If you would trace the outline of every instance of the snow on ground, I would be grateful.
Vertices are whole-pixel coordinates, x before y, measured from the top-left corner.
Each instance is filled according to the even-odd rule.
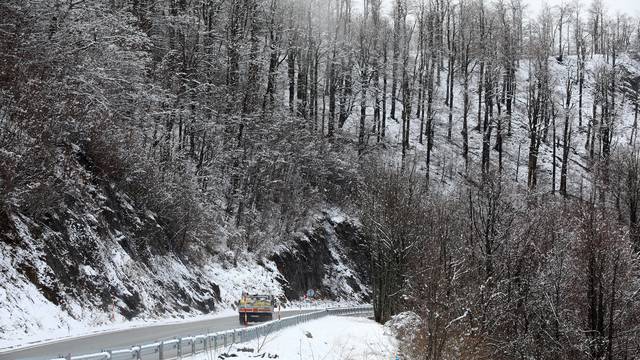
[[[34,292],[32,299],[23,299],[25,304],[30,304],[36,319],[43,325],[53,329],[47,332],[38,332],[28,336],[13,338],[0,338],[0,351],[37,343],[56,341],[61,339],[77,337],[93,334],[114,332],[122,330],[149,326],[177,324],[217,319],[226,317],[237,316],[236,310],[226,308],[211,314],[191,316],[187,318],[171,317],[155,319],[140,319],[122,322],[108,323],[97,326],[90,324],[86,324],[72,318],[65,318],[64,313],[50,303],[46,302],[36,302],[37,297]],[[289,303],[281,309],[283,314],[290,311],[309,310],[320,310],[332,307],[356,306],[361,304],[354,302],[317,301],[295,301]],[[1,308],[0,318],[18,315],[21,313],[12,314]],[[0,302],[7,299],[7,292],[0,287]],[[57,322],[52,318],[45,315],[47,311],[52,312],[59,317]],[[60,325],[67,323],[74,325],[64,326]]]
[[[384,325],[385,333],[393,336],[397,339],[402,339],[403,343],[411,344],[415,338],[416,332],[423,320],[415,312],[407,311],[395,315],[388,321]]]
[[[218,262],[211,262],[205,266],[204,271],[213,282],[220,285],[221,307],[230,307],[236,301],[241,298],[243,291],[259,294],[269,294],[279,297],[283,296],[283,291],[281,286],[277,279],[281,276],[273,262],[263,259],[264,267],[257,265],[253,259],[244,259],[235,267],[226,267],[222,264]]]
[[[383,326],[370,319],[355,317],[328,316],[323,318],[315,320],[279,331],[249,342],[234,345],[227,349],[218,349],[214,354],[208,353],[199,355],[195,360],[225,359],[227,358],[241,360],[245,359],[266,358],[285,360],[382,360],[395,359],[396,342],[391,335],[385,334]]]
[[[26,346],[38,343],[43,343],[57,341],[68,338],[79,337],[93,334],[114,332],[127,329],[166,324],[177,324],[232,316],[236,316],[237,312],[230,309],[225,309],[213,314],[193,316],[186,319],[172,317],[157,319],[140,319],[121,322],[107,323],[99,325],[87,323],[65,316],[65,313],[48,302],[38,302],[25,300],[25,303],[31,304],[35,304],[34,316],[40,323],[43,328],[50,329],[45,332],[36,332],[26,335],[9,338],[0,338],[0,351]],[[46,315],[47,311],[55,314],[55,318]],[[0,288],[0,301],[2,301],[3,292]],[[0,312],[0,318],[8,313],[6,312]],[[38,299],[35,295],[33,299]]]
[[[434,116],[434,146],[431,153],[430,183],[445,193],[455,189],[457,180],[465,174],[465,165],[462,156],[462,136],[463,88],[459,76],[454,84],[454,99],[451,140],[447,138],[449,108],[444,103],[447,72],[445,68],[440,74],[441,86],[435,89],[433,106]],[[591,162],[586,147],[588,124],[592,117],[593,89],[598,68],[612,65],[601,54],[586,59],[586,67],[582,112],[582,127],[578,123],[578,84],[573,85],[572,105],[569,110],[571,124],[571,138],[568,173],[568,191],[572,196],[587,197],[590,191],[591,173]],[[527,162],[529,139],[526,100],[529,74],[526,60],[521,60],[516,75],[516,97],[513,110],[511,135],[507,134],[505,118],[503,126],[503,175],[522,188],[527,187]],[[549,69],[552,78],[556,116],[555,122],[556,136],[560,145],[556,149],[556,179],[555,190],[559,188],[562,150],[561,141],[563,135],[565,90],[566,82],[569,73],[575,81],[576,55],[566,55],[563,63],[558,63],[554,58],[550,59]],[[479,172],[481,164],[482,133],[474,129],[477,123],[477,72],[470,81],[470,105],[468,121],[469,139],[469,172]],[[617,108],[613,125],[613,147],[622,148],[628,143],[634,116],[633,106],[628,96],[624,97],[622,91],[618,91],[616,101]],[[553,162],[553,125],[549,124],[539,151],[537,193],[548,193],[551,189]],[[410,147],[407,154],[405,165],[423,174],[426,170],[426,135],[420,144],[420,120],[415,114],[416,103],[414,103],[410,127]],[[401,122],[390,118],[390,106],[387,105],[386,137],[383,155],[389,164],[399,165],[401,158]],[[360,111],[357,104],[340,132],[356,141],[358,135]],[[640,75],[640,62],[627,54],[620,54],[616,66],[634,76]],[[491,169],[498,169],[498,152],[494,149],[497,129],[493,128],[491,135]],[[372,127],[373,111],[373,101],[369,98],[367,110],[367,128]],[[367,134],[367,145],[373,147],[376,143],[375,135]],[[400,117],[403,102],[397,100],[395,117]],[[392,100],[389,93],[386,104]]]
[[[48,228],[37,224],[23,216],[10,217],[18,233],[7,241],[0,241],[0,350],[33,343],[150,325],[194,321],[235,315],[235,303],[244,291],[274,295],[280,298],[284,297],[280,274],[274,262],[241,253],[233,262],[226,254],[204,258],[200,264],[190,266],[174,256],[154,256],[145,263],[133,259],[121,244],[124,234],[116,230],[102,237],[90,225],[77,230],[86,218],[91,223],[95,217],[87,213],[72,224],[73,231],[69,230],[70,249],[92,246],[91,257],[77,262],[77,276],[81,288],[66,286],[57,276],[48,262],[47,256],[58,256],[66,265],[72,259],[71,255],[48,255],[47,240],[61,235]],[[356,305],[362,303],[361,297],[350,288],[347,280],[355,275],[343,253],[345,249],[336,249],[338,240],[331,231],[332,255],[337,257],[331,269],[333,281],[327,281],[327,287],[334,289],[341,282],[341,294],[349,294],[338,301],[319,301],[309,302],[292,299],[281,308],[294,310]],[[138,312],[128,320],[120,310],[131,310],[125,299],[131,299]],[[84,287],[114,292],[117,297],[105,300],[97,291],[83,291]],[[203,304],[212,304],[207,309],[200,309],[190,306],[183,296]],[[345,215],[333,210],[333,221],[345,220]],[[219,290],[220,300],[213,298],[215,290]],[[317,219],[309,218],[309,229]],[[32,236],[38,229],[41,236]],[[361,289],[366,287],[358,282]]]

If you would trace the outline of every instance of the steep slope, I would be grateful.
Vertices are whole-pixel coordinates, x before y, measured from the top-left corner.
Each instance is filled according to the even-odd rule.
[[[556,110],[555,128],[556,138],[556,192],[559,188],[564,116],[565,87],[568,75],[573,78],[572,101],[569,111],[571,126],[571,140],[568,170],[568,191],[570,195],[581,198],[588,198],[591,185],[591,161],[587,147],[587,129],[592,118],[593,94],[598,67],[611,67],[611,61],[598,54],[586,59],[582,112],[582,125],[578,124],[578,85],[575,73],[577,65],[576,55],[566,56],[562,63],[551,57],[549,62],[553,88],[553,99]],[[446,192],[454,187],[457,182],[466,175],[462,149],[463,85],[458,77],[454,83],[453,127],[451,140],[447,139],[448,115],[449,109],[444,103],[447,72],[446,66],[440,73],[442,86],[436,88],[434,98],[434,144],[431,152],[430,185]],[[527,60],[521,60],[516,75],[516,93],[510,135],[503,126],[503,178],[525,189],[527,185],[527,161],[529,141],[529,128],[526,103],[528,80]],[[634,105],[631,99],[632,95],[619,89],[616,100],[616,112],[611,136],[614,149],[627,146],[634,120]],[[392,119],[387,113],[387,139],[377,145],[375,134],[367,135],[369,149],[389,163],[400,166],[401,160],[401,122]],[[482,133],[476,128],[478,111],[477,92],[477,73],[470,82],[469,137],[469,174],[479,173],[481,165]],[[535,193],[542,194],[551,192],[553,164],[553,124],[543,131],[544,137],[539,151],[538,170],[538,186]],[[405,165],[418,171],[422,174],[426,174],[426,135],[420,144],[420,118],[416,116],[414,104],[410,122],[410,146]],[[640,65],[635,54],[619,54],[616,64],[616,70],[623,82],[637,78],[640,74]],[[359,94],[354,103],[355,109],[342,129],[344,135],[356,142],[359,128]],[[495,147],[497,129],[494,122],[492,128],[490,161],[492,170],[498,169],[498,153]],[[367,127],[373,119],[373,102],[369,93],[367,112]],[[402,101],[398,98],[396,116],[399,117],[402,110]],[[388,95],[387,103],[393,100]]]
[[[243,291],[274,294],[285,301],[299,299],[307,289],[282,286],[297,281],[293,274],[303,271],[303,255],[286,244],[299,244],[295,238],[280,240],[278,249],[265,251],[263,255],[231,251],[221,238],[217,244],[201,245],[181,254],[163,247],[164,227],[153,213],[136,203],[116,186],[93,173],[90,160],[78,146],[70,146],[71,156],[65,159],[69,181],[76,181],[68,192],[60,195],[59,206],[54,211],[26,214],[20,212],[0,213],[0,332],[0,346],[15,344],[27,339],[62,336],[98,328],[107,328],[118,324],[170,317],[190,317],[232,307]],[[310,216],[306,230],[315,234],[313,251],[326,251],[325,256],[315,259],[317,266],[342,272],[342,277],[328,276],[313,286],[327,299],[360,301],[367,297],[366,277],[355,271],[356,261],[342,244],[350,242],[358,228],[338,229],[346,218],[336,221],[325,215]],[[329,220],[338,228],[326,227]],[[277,268],[287,268],[286,272],[280,273]],[[267,260],[264,256],[280,261]]]
[[[318,292],[317,296],[339,300],[368,302],[370,298],[368,287],[369,273],[367,255],[363,246],[363,236],[359,229],[360,224],[355,220],[347,217],[335,208],[315,215],[315,222],[319,226],[304,230],[298,235],[292,245],[278,251],[270,259],[276,264],[278,271],[284,276],[279,279],[282,283],[285,295],[289,298],[296,298],[297,294],[304,293],[310,289]]]

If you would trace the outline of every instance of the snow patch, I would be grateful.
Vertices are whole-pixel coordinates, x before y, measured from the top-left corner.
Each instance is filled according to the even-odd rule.
[[[395,359],[397,346],[395,339],[384,333],[383,326],[369,319],[354,317],[329,316],[279,331],[259,338],[250,342],[234,345],[227,349],[219,349],[212,354],[208,353],[199,355],[195,360],[208,360],[212,358],[230,358],[239,360],[261,358],[275,358],[283,360],[317,359],[332,360],[354,360],[358,359],[377,360]]]

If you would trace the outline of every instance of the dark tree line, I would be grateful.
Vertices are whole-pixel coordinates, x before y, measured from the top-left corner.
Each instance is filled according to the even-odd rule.
[[[371,252],[375,314],[377,320],[384,321],[400,311],[413,311],[422,319],[415,338],[409,342],[401,342],[401,351],[407,358],[436,359],[517,359],[531,357],[541,359],[632,359],[640,353],[638,338],[638,254],[634,244],[638,228],[627,229],[616,210],[591,202],[550,197],[535,201],[511,187],[496,172],[486,176],[482,182],[461,183],[454,191],[446,196],[434,193],[400,169],[381,167],[368,170],[359,205]],[[637,178],[637,155],[619,158],[620,187],[610,193],[626,205],[639,203],[629,196]]]

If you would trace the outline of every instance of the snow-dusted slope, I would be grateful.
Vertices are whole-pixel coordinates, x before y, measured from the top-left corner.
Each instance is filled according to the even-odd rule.
[[[458,75],[454,84],[454,98],[452,140],[447,139],[448,116],[449,108],[444,104],[447,68],[441,71],[441,86],[435,90],[434,107],[434,146],[431,154],[430,183],[444,191],[452,189],[465,171],[462,149],[463,86]],[[583,116],[582,127],[578,123],[578,81],[573,84],[572,104],[569,110],[572,128],[568,173],[568,191],[573,197],[588,196],[591,180],[591,161],[585,147],[588,124],[592,117],[593,91],[595,72],[599,66],[611,66],[611,58],[608,65],[602,54],[587,58],[582,111]],[[516,97],[513,111],[511,136],[507,136],[507,126],[503,124],[503,177],[523,188],[527,187],[527,161],[529,141],[526,101],[528,81],[527,60],[521,60],[516,76]],[[556,110],[556,134],[559,144],[556,149],[556,192],[560,184],[560,174],[566,78],[570,75],[576,79],[577,56],[566,56],[561,64],[554,58],[550,58],[549,65],[554,92],[553,96]],[[477,72],[470,83],[469,136],[469,173],[480,173],[481,162],[482,133],[473,129],[477,123]],[[616,112],[613,125],[613,148],[622,148],[628,143],[634,116],[633,103],[618,90],[616,96]],[[552,180],[553,130],[550,126],[540,147],[538,166],[538,193],[550,193]],[[426,161],[426,135],[423,144],[419,143],[420,119],[416,117],[414,104],[410,126],[410,146],[405,165],[424,174]],[[391,163],[400,165],[401,155],[401,123],[390,118],[388,113],[385,146],[379,149],[379,153]],[[640,77],[640,63],[631,54],[620,54],[616,63],[616,71],[624,76]],[[342,129],[343,134],[356,141],[359,127],[359,91],[353,91],[356,96],[355,109]],[[498,152],[494,149],[497,129],[493,128],[491,139],[491,168],[495,170],[498,166]],[[373,100],[369,98],[367,112],[367,128],[372,128],[373,110]],[[400,117],[403,103],[399,98],[396,104],[396,117]],[[375,146],[377,138],[373,135],[367,137],[369,147]],[[388,95],[387,104],[392,100]]]
[[[233,253],[221,238],[214,250],[195,246],[189,256],[180,256],[158,247],[156,238],[164,235],[154,215],[137,206],[128,196],[111,185],[94,178],[90,181],[79,182],[52,215],[30,216],[20,213],[0,214],[0,347],[46,338],[53,338],[97,330],[138,324],[144,321],[192,317],[232,308],[243,291],[272,294],[286,301],[297,300],[307,288],[289,290],[285,297],[286,274],[281,274],[276,263],[268,258],[293,248],[300,236],[281,240],[282,247],[273,255],[266,254]],[[343,235],[327,227],[324,220],[315,215],[308,222],[310,231],[321,234],[316,240],[333,250],[321,265],[329,270],[336,267],[354,282],[346,282],[345,277],[331,277],[316,287],[325,298],[357,301],[362,300],[360,293],[368,293],[363,279],[351,268],[353,264],[341,243]],[[89,171],[76,163],[77,179],[92,179]],[[295,272],[300,263],[294,252],[287,266]],[[338,296],[337,288],[344,290]]]
[[[359,232],[360,225],[357,220],[349,217],[337,209],[333,208],[325,211],[319,212],[312,216],[314,227],[304,229],[295,236],[296,242],[280,248],[271,258],[277,266],[277,271],[283,275],[281,280],[285,294],[288,298],[295,298],[297,294],[304,293],[310,290],[314,290],[318,296],[343,301],[350,301],[369,302],[370,292],[368,288],[368,261],[362,247],[363,235]]]
[[[101,264],[79,265],[79,287],[84,282],[90,282],[94,287],[108,289],[120,294],[103,304],[99,295],[86,288],[72,288],[64,284],[44,260],[47,255],[39,248],[43,245],[31,236],[26,227],[21,235],[23,247],[16,247],[0,242],[0,348],[37,340],[54,338],[138,325],[146,322],[195,317],[217,311],[228,315],[243,291],[272,294],[282,299],[296,303],[296,290],[288,286],[288,280],[279,271],[275,262],[267,259],[260,260],[260,266],[252,256],[242,256],[235,265],[219,257],[210,256],[203,266],[188,264],[173,256],[155,256],[146,264],[135,261],[116,243],[111,243],[99,250],[107,255]],[[324,301],[361,302],[368,296],[368,290],[361,277],[351,267],[353,263],[344,252],[335,233],[330,231],[328,235],[328,247],[331,251],[325,263],[319,263],[325,270],[322,280],[315,289]],[[294,271],[299,264],[294,262],[286,265]],[[133,310],[138,311],[135,315],[126,317]],[[21,220],[15,218],[16,224],[23,224]],[[25,275],[23,267],[29,267]]]

